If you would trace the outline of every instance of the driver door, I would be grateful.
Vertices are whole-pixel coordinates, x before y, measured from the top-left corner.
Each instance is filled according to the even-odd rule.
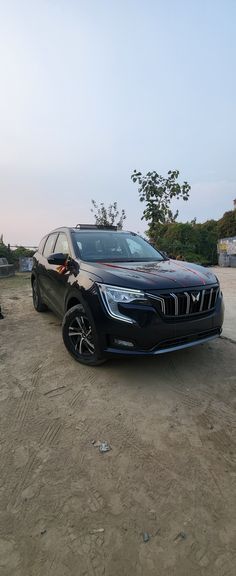
[[[50,269],[49,273],[51,286],[50,290],[53,306],[58,314],[62,317],[64,316],[64,305],[66,292],[69,278],[71,273],[68,269],[66,272],[61,272],[61,267],[54,265],[49,265]],[[53,252],[54,254],[61,253],[67,256],[71,256],[68,239],[64,232],[59,232]]]

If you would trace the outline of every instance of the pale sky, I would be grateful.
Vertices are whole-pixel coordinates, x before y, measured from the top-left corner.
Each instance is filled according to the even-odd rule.
[[[236,117],[235,113],[236,91],[235,65],[236,57],[236,0],[0,0],[0,229],[6,243],[36,245],[45,233],[58,226],[94,221],[90,212],[91,198],[107,203],[117,200],[119,206],[127,211],[126,229],[143,231],[148,227],[140,221],[143,205],[139,202],[137,188],[129,179],[134,168],[142,171],[155,170],[164,175],[168,169],[180,169],[181,180],[187,179],[192,186],[190,202],[178,202],[179,220],[190,220],[196,216],[198,221],[220,217],[224,211],[232,209],[236,191],[235,159]]]

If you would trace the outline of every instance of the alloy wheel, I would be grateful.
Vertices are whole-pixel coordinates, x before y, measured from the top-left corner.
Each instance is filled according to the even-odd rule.
[[[82,356],[94,355],[95,347],[92,340],[92,328],[88,319],[86,315],[84,314],[75,317],[69,326],[68,330],[68,334],[74,348],[74,350]]]

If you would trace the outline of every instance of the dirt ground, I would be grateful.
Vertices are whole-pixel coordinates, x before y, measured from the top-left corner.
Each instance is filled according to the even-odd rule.
[[[225,338],[191,349],[151,359],[111,361],[98,369],[80,366],[69,356],[62,342],[59,320],[50,313],[37,314],[33,309],[28,275],[0,281],[0,299],[5,317],[0,324],[0,576],[236,576],[236,437],[235,433],[236,411],[236,338],[231,306],[236,310],[236,269],[219,270],[226,299],[226,315]],[[92,444],[93,440],[108,440],[113,450],[103,454]],[[150,540],[143,542],[143,532],[149,532]]]

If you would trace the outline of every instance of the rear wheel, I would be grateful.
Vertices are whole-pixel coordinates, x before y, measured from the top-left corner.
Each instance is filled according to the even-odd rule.
[[[33,303],[35,310],[39,312],[43,312],[47,310],[47,307],[43,302],[41,298],[40,290],[36,279],[33,279],[32,285],[32,289]]]
[[[81,304],[78,304],[67,311],[64,318],[62,326],[63,341],[70,354],[79,362],[88,365],[94,366],[99,365],[105,362],[105,359],[102,355],[100,350],[98,336],[93,319],[88,307]]]

